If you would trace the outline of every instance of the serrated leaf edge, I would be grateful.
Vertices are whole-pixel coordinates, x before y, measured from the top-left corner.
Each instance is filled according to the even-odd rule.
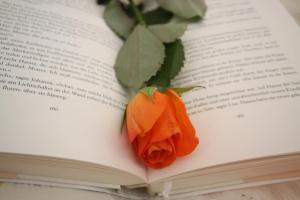
[[[119,63],[117,62],[120,54],[123,50],[125,47],[126,42],[129,40],[131,35],[136,31],[138,31],[135,29],[141,28],[145,28],[145,30],[147,30],[150,35],[151,33],[153,37],[157,39],[157,41],[161,42],[163,48],[162,51],[162,55],[160,59],[157,63],[157,65],[159,65],[158,69],[155,69],[147,75],[149,76],[145,78],[147,79],[143,81],[139,86],[135,87],[134,84],[130,84],[130,82],[125,83],[123,80],[119,79],[118,74],[119,73],[116,73],[118,79],[122,85],[128,88],[132,88],[136,90],[141,89],[139,88],[159,71],[161,67],[164,62],[166,56],[165,53],[165,47],[161,41],[150,31],[146,28],[140,25],[137,25],[127,39],[119,51],[118,56],[115,63],[114,68],[119,67],[115,64]],[[138,43],[137,45],[140,50],[140,39],[137,39]],[[140,32],[138,32],[137,37],[140,38]],[[135,62],[139,63],[140,62],[140,58],[138,61]],[[139,80],[141,80],[140,76],[139,78],[138,76]],[[138,73],[136,74],[141,74],[139,73]]]

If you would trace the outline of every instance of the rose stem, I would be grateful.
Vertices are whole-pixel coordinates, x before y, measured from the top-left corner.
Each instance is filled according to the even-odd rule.
[[[146,26],[146,23],[143,18],[142,14],[138,8],[133,1],[134,0],[128,0],[130,1],[130,5],[132,9],[134,15],[139,24],[143,26]]]

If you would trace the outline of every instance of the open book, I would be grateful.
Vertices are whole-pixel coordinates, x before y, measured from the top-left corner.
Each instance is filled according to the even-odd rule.
[[[275,0],[207,0],[208,12],[203,22],[190,25],[183,39],[187,55],[185,65],[180,74],[172,83],[177,86],[203,85],[207,89],[191,91],[183,96],[191,119],[196,129],[200,142],[197,150],[187,157],[178,159],[173,165],[161,170],[146,169],[135,157],[125,134],[120,134],[124,109],[129,99],[115,77],[113,67],[116,56],[122,42],[106,25],[102,18],[103,8],[92,1],[0,0],[0,173],[1,181],[32,180],[64,185],[79,185],[88,189],[105,188],[117,188],[123,185],[127,188],[146,187],[153,193],[161,192],[164,187],[172,185],[170,195],[181,195],[199,191],[209,191],[274,180],[283,180],[300,177],[300,32],[299,28],[279,2]]]

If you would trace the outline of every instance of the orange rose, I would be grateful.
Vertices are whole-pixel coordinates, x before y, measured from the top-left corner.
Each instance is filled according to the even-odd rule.
[[[184,156],[192,152],[198,144],[198,139],[195,134],[195,130],[192,125],[187,115],[185,107],[179,96],[173,91],[173,90],[169,89],[162,93],[156,90],[152,96],[147,96],[144,92],[139,92],[131,101],[128,105],[126,117],[127,130],[130,143],[132,144],[137,155],[146,166],[158,169],[168,166],[179,156]]]

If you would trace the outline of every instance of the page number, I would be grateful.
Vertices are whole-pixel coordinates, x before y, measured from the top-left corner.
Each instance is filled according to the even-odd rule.
[[[238,113],[237,118],[244,118],[246,116],[243,114],[239,114]]]
[[[59,111],[59,108],[52,106],[49,108],[51,111]]]

